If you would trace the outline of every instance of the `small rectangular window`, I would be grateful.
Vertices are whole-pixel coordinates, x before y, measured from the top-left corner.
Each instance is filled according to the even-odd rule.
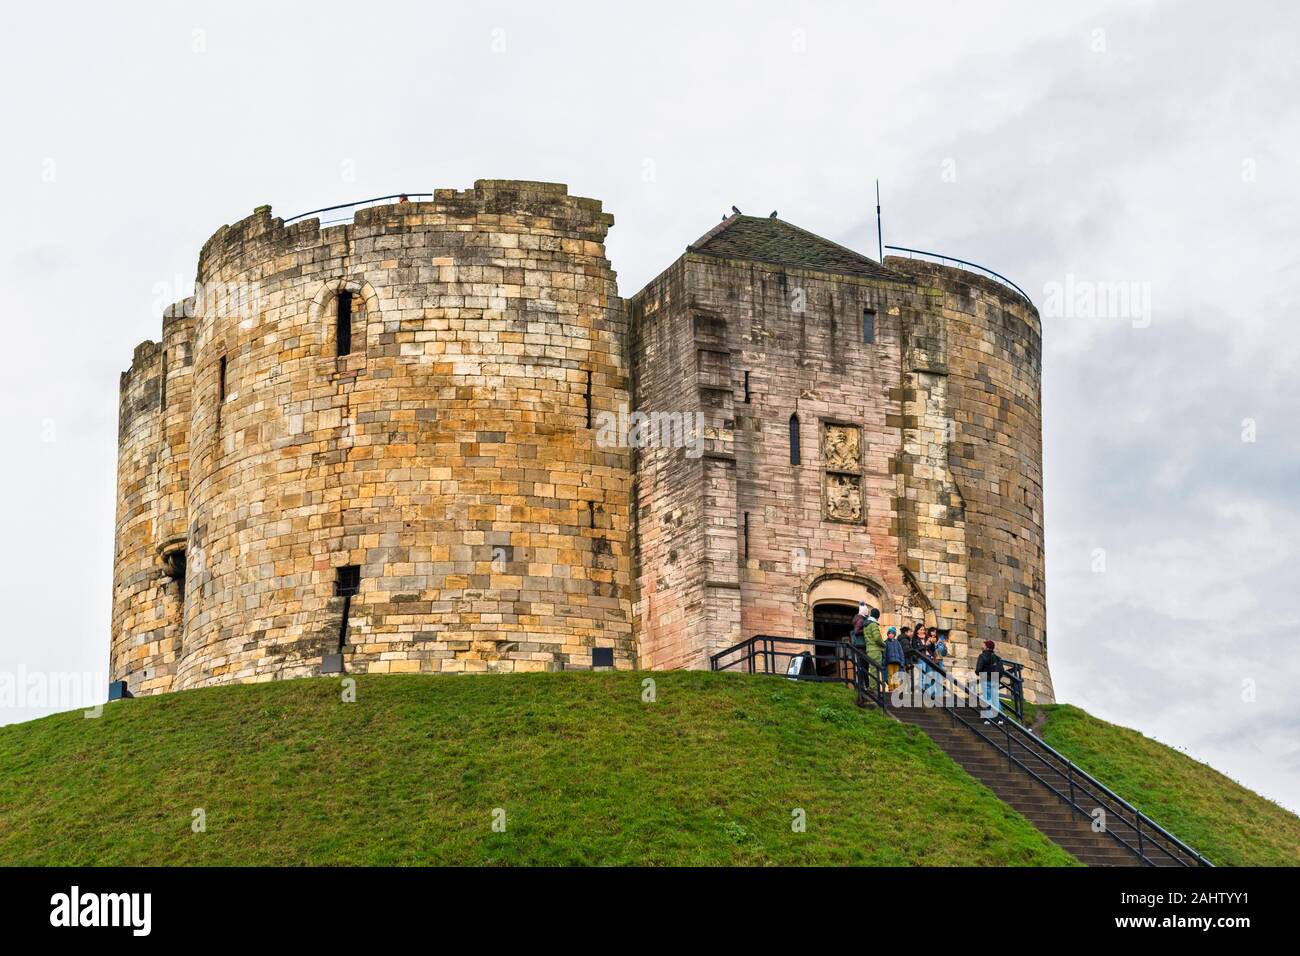
[[[360,567],[355,565],[347,565],[336,568],[335,595],[343,598],[336,654],[325,656],[327,668],[323,666],[322,671],[332,673],[343,672],[342,655],[347,644],[348,628],[352,599],[359,593]]]
[[[359,593],[360,570],[359,566],[353,565],[337,567],[336,572],[335,592],[337,596],[351,597]]]
[[[751,403],[750,373],[747,369],[744,373],[744,403]]]
[[[348,291],[340,291],[337,295],[337,329],[336,333],[337,347],[337,355],[342,356],[350,354],[351,350],[352,326],[352,293]]]
[[[168,361],[168,351],[163,350],[161,360],[160,402],[160,410],[165,411],[166,407],[167,397]]]
[[[875,311],[867,309],[863,313],[863,342],[867,344],[875,344],[874,322],[876,315]]]
[[[225,402],[227,395],[227,356],[222,355],[219,360],[219,379],[218,384],[219,402]]]

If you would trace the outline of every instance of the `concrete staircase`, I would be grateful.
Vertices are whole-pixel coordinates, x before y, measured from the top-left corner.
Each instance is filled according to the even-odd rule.
[[[1020,813],[1051,840],[1088,866],[1136,866],[1143,861],[1119,843],[1111,833],[1092,830],[1092,819],[1071,808],[1056,791],[1069,794],[1071,778],[1053,753],[1029,734],[1010,734],[1011,752],[1024,767],[1011,760],[992,743],[981,738],[971,725],[1006,747],[1007,738],[1002,725],[984,724],[975,711],[964,713],[962,720],[943,708],[893,707],[888,711],[902,721],[918,727],[962,767]],[[1131,846],[1140,846],[1135,818],[1114,799],[1075,780],[1074,796],[1082,806],[1103,808],[1107,828]],[[1151,864],[1171,866],[1197,865],[1193,859],[1173,843],[1148,830],[1142,834],[1141,845]]]

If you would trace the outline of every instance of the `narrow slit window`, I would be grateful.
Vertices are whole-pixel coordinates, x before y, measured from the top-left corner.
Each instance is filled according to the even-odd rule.
[[[337,318],[336,333],[337,355],[342,356],[350,354],[352,349],[352,295],[350,291],[343,290],[338,293],[336,298],[337,306]]]
[[[360,574],[360,566],[353,565],[339,566],[336,571],[335,595],[343,597],[343,604],[338,641],[339,652],[341,653],[346,643],[351,601],[359,592]]]
[[[219,358],[218,373],[218,400],[215,411],[215,419],[214,440],[219,440],[223,422],[223,407],[226,399],[227,385],[227,357],[223,355]]]
[[[591,429],[593,414],[592,379],[592,372],[587,370],[586,375],[585,398],[586,422],[586,427]]]
[[[750,371],[746,370],[744,373],[744,403],[751,403]]]
[[[874,326],[876,315],[875,311],[869,309],[863,311],[863,342],[867,344],[875,344],[875,330]]]
[[[168,570],[178,589],[178,600],[181,610],[181,619],[184,619],[186,592],[187,556],[183,549],[170,554],[168,562]]]
[[[789,421],[789,452],[791,465],[799,465],[801,461],[800,450],[800,423],[797,414],[792,414]]]
[[[168,353],[165,349],[162,353],[161,364],[160,397],[160,410],[165,411],[166,407],[167,399],[168,361]]]

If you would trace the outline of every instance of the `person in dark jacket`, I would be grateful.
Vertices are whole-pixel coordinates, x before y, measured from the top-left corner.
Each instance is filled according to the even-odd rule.
[[[982,711],[986,723],[991,722],[990,718],[996,718],[1001,723],[1000,679],[1004,671],[1002,662],[995,652],[995,642],[986,639],[984,649],[977,659],[975,670],[979,680]]]
[[[850,637],[852,644],[860,649],[865,648],[864,630],[869,619],[868,606],[864,603],[860,603],[857,612],[852,620]]]
[[[898,687],[898,672],[905,662],[905,655],[901,644],[896,634],[891,632],[884,642],[884,660],[888,676],[888,690],[893,691]]]
[[[948,632],[945,630],[939,632],[934,647],[934,656],[937,662],[942,665],[949,653],[948,644]]]
[[[918,663],[921,676],[921,692],[926,695],[936,695],[939,688],[939,672],[940,660],[937,648],[937,635],[933,628],[924,643],[919,644]]]

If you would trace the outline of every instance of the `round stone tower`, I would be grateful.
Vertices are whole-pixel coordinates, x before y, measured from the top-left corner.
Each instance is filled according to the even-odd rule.
[[[1047,661],[1046,634],[1041,389],[1041,320],[1033,304],[1008,286],[965,269],[891,255],[884,265],[914,278],[932,297],[931,311],[940,321],[914,357],[913,384],[930,397],[931,414],[942,421],[943,436],[933,447],[939,451],[948,477],[965,539],[951,570],[962,583],[953,603],[966,624],[967,656],[972,660],[985,640],[996,641],[1000,656],[1022,665],[1028,699],[1047,703],[1055,699]]]
[[[171,310],[189,317],[165,324],[164,349],[146,342],[123,381],[113,671],[134,693],[327,672],[531,670],[633,661],[628,535],[631,473],[627,449],[598,447],[593,416],[627,403],[627,375],[622,363],[623,312],[602,243],[612,220],[597,201],[569,196],[561,184],[482,180],[470,191],[439,190],[432,200],[362,208],[349,223],[322,229],[317,218],[286,225],[266,207],[213,235],[200,254],[196,298]]]

